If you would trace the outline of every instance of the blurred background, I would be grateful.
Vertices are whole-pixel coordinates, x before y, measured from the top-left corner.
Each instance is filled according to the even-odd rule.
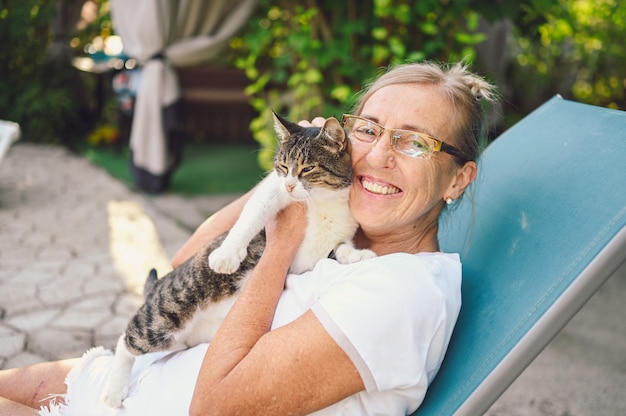
[[[271,109],[296,121],[317,116],[340,115],[349,110],[359,89],[382,68],[391,64],[428,59],[441,62],[466,61],[477,72],[498,85],[502,98],[500,107],[490,113],[484,145],[557,93],[570,100],[622,110],[626,109],[626,2],[615,0],[524,0],[516,2],[501,0],[345,0],[301,0],[181,1],[155,0],[147,2],[155,13],[140,7],[122,12],[114,0],[0,0],[0,119],[20,123],[23,141],[62,145],[86,156],[132,187],[150,193],[172,192],[188,195],[245,191],[270,167],[275,138],[271,123]],[[137,108],[149,64],[157,59],[174,76],[173,99],[164,103],[156,123],[163,133],[137,139]],[[156,173],[164,179],[155,187],[146,186],[136,174],[136,139],[151,144],[161,139],[168,165],[166,169]],[[146,22],[158,27],[160,44],[144,51],[137,46],[137,40],[119,35],[141,29]],[[219,48],[208,54],[191,54],[192,59],[180,59],[180,44],[215,43],[219,36]],[[244,12],[238,11],[239,5],[251,7]],[[206,30],[206,22],[212,22],[212,32]]]

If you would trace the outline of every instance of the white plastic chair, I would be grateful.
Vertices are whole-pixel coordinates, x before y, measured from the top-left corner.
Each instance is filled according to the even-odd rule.
[[[8,151],[10,146],[16,141],[20,138],[21,131],[19,126],[17,123],[8,121],[0,120],[0,163]]]

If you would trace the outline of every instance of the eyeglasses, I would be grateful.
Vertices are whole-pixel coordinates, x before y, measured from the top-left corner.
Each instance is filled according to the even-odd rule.
[[[388,129],[368,119],[358,116],[344,114],[342,117],[342,123],[348,137],[366,143],[375,143],[382,135],[386,131],[390,132],[392,148],[398,152],[416,158],[425,158],[430,156],[434,152],[444,152],[468,161],[468,158],[462,151],[455,147],[447,144],[426,134],[408,130],[396,129]]]

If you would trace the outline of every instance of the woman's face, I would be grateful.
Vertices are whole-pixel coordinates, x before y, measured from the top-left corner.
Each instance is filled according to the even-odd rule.
[[[390,132],[385,131],[376,143],[363,143],[352,139],[351,150],[355,179],[350,196],[351,211],[366,234],[379,235],[419,232],[435,225],[446,198],[451,197],[455,199],[461,195],[453,188],[458,168],[451,155],[436,151],[428,158],[414,158],[397,152],[391,148]],[[453,108],[437,87],[427,84],[398,84],[384,87],[374,93],[366,102],[360,115],[390,129],[402,129],[425,133],[457,147],[453,134],[457,125]]]

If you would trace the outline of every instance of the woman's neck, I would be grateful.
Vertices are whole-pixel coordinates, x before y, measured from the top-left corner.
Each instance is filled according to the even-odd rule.
[[[438,228],[436,223],[434,226],[428,227],[419,232],[416,230],[407,230],[405,233],[399,232],[384,234],[371,233],[359,228],[355,234],[354,241],[357,248],[366,248],[372,250],[380,256],[391,253],[402,252],[413,254],[421,252],[435,252],[440,251],[437,235]]]

